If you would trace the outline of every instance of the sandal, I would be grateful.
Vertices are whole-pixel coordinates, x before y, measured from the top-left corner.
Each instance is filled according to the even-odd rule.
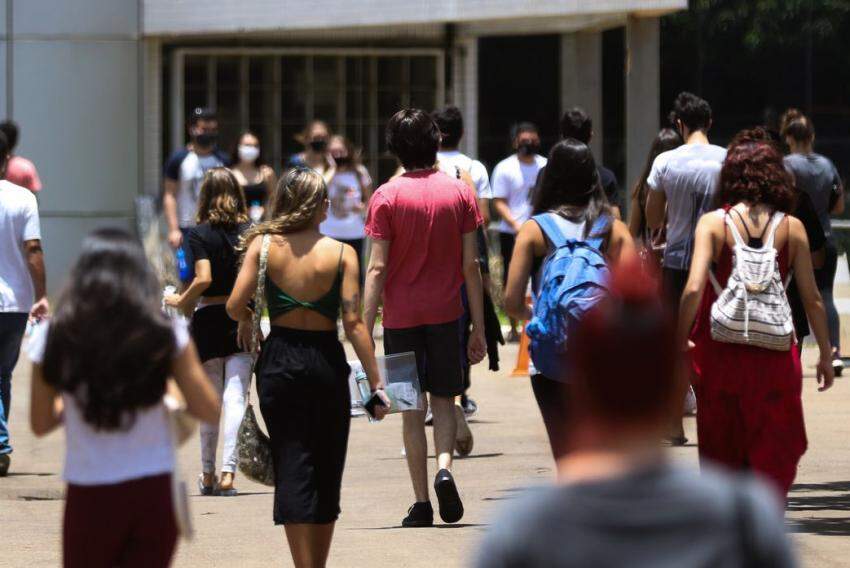
[[[198,479],[198,486],[200,495],[205,496],[209,496],[215,494],[216,480],[216,476],[213,477],[214,480],[213,485],[208,485],[210,486],[204,484],[204,474],[199,474]]]

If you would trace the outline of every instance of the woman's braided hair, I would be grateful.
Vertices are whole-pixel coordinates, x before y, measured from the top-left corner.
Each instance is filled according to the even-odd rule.
[[[297,232],[310,226],[323,207],[327,198],[327,186],[322,176],[311,168],[303,167],[298,167],[288,172],[279,182],[272,200],[270,220],[255,226],[246,231],[243,235],[240,250],[244,252],[255,237],[267,234],[279,235]]]

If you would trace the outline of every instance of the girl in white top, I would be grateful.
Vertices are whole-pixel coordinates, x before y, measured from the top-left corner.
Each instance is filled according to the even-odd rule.
[[[184,323],[170,321],[161,311],[159,286],[140,245],[125,232],[117,229],[101,229],[87,237],[50,324],[37,327],[29,343],[29,355],[33,363],[30,419],[33,432],[41,437],[63,423],[66,435],[66,455],[63,475],[68,484],[63,536],[64,565],[93,567],[122,565],[167,566],[174,551],[178,531],[171,498],[171,475],[174,469],[174,451],[167,413],[163,403],[167,379],[173,376],[190,413],[206,422],[218,422],[219,402],[205,375]]]
[[[367,205],[372,193],[372,181],[367,170],[360,162],[358,153],[352,143],[343,136],[336,135],[330,138],[329,152],[336,165],[333,176],[328,183],[328,197],[330,204],[327,217],[320,225],[320,232],[324,235],[350,245],[356,250],[362,272],[362,258],[365,235],[365,220]]]

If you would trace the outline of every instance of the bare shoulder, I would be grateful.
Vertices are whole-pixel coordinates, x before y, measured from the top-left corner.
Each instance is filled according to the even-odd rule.
[[[265,179],[269,180],[275,178],[275,174],[274,169],[267,165],[262,165],[260,168],[261,176]]]

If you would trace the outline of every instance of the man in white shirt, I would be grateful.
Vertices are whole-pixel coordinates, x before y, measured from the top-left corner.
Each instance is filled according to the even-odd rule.
[[[492,193],[495,208],[503,220],[499,224],[500,246],[503,263],[503,285],[506,281],[516,236],[522,224],[530,218],[531,206],[529,195],[536,182],[539,171],[546,165],[547,159],[539,154],[540,148],[540,138],[538,129],[533,123],[523,122],[513,128],[513,147],[516,152],[499,163],[492,172]],[[508,341],[518,341],[517,322],[511,318],[511,330]]]
[[[0,477],[5,476],[9,469],[12,447],[9,441],[8,423],[11,400],[11,377],[19,356],[21,344],[28,319],[40,319],[46,316],[49,308],[46,296],[45,275],[38,210],[35,196],[26,189],[3,179],[0,183],[0,238],[4,244],[0,249]],[[6,136],[0,132],[0,174],[4,173],[9,157],[9,145]]]

